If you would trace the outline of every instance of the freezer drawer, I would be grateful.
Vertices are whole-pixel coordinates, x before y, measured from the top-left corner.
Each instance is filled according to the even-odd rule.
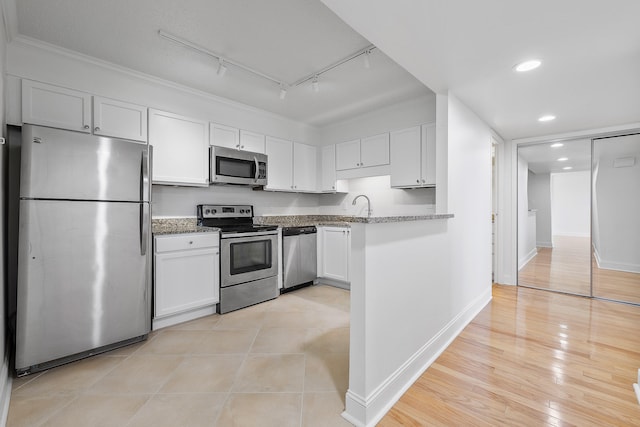
[[[16,367],[17,371],[47,362],[144,335],[150,331],[151,314],[150,263],[151,249],[150,233],[143,228],[147,226],[148,203],[86,202],[21,200],[20,206],[17,307]]]

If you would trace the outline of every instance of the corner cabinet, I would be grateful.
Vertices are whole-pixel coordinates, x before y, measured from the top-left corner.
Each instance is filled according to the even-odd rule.
[[[316,192],[317,172],[317,147],[268,136],[266,139],[266,153],[268,157],[268,183],[264,190],[294,192]]]
[[[203,233],[181,234],[156,236],[154,240],[154,306],[153,329],[157,329],[211,314],[216,313],[216,305],[219,301],[219,232]]]
[[[351,243],[351,239],[350,228],[344,227],[332,227],[322,226],[318,228],[318,277],[329,279],[345,283],[350,283],[349,270]]]
[[[153,148],[153,183],[160,184],[195,186],[208,186],[209,167],[208,163],[209,131],[209,123],[204,121],[157,110],[149,109],[149,143]]]
[[[391,174],[390,181],[391,187],[402,188],[435,187],[436,183],[436,155],[435,124],[427,124],[391,132]]]

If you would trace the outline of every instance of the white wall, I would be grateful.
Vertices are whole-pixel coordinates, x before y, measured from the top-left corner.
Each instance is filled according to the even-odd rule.
[[[352,227],[351,278],[352,307],[351,318],[350,381],[347,395],[345,416],[356,425],[374,425],[402,393],[436,358],[475,315],[491,299],[491,130],[470,110],[450,93],[448,97],[439,95],[439,101],[447,104],[448,161],[446,180],[448,209],[455,215],[454,219],[382,224],[356,224]]]
[[[518,204],[517,211],[518,209],[518,228],[518,269],[520,269],[537,253],[536,246],[535,213],[530,213],[528,190],[529,187],[528,182],[529,177],[528,162],[518,155],[517,172]]]
[[[422,96],[392,105],[340,122],[328,125],[319,129],[319,138],[323,146],[361,138],[395,130],[406,128],[436,121],[436,98],[434,94],[430,96]]]
[[[578,172],[558,173],[551,174],[551,199],[552,233],[555,236],[566,236],[589,237],[590,233],[591,189],[591,178],[590,171],[576,171]]]
[[[640,197],[640,192],[638,188],[640,181],[640,135],[595,140],[594,155],[597,161],[597,169],[594,173],[594,198],[593,202],[594,236],[593,242],[600,268],[613,269],[640,273]],[[635,161],[634,166],[622,167],[614,167],[614,159],[634,157]]]
[[[529,209],[536,209],[536,234],[535,238],[537,247],[552,247],[551,218],[551,204],[550,173],[545,173],[537,174],[530,172],[528,182],[528,195]]]

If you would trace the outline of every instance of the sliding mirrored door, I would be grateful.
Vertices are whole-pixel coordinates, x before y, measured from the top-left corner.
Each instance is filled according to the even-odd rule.
[[[518,285],[581,295],[591,296],[590,266],[591,262],[590,238],[591,178],[591,140],[586,139],[518,147]]]
[[[614,137],[593,140],[593,193],[592,197],[593,263],[593,296],[618,301],[640,304],[640,134]]]

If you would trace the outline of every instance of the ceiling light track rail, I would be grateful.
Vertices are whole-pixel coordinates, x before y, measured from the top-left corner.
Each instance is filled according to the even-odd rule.
[[[162,30],[158,31],[159,36],[173,42],[181,45],[195,51],[216,59],[221,64],[228,64],[270,81],[280,86],[288,84],[284,82],[254,69],[225,57],[217,53],[196,44],[190,41]]]
[[[274,83],[280,87],[280,97],[282,100],[286,96],[287,88],[298,86],[309,81],[313,82],[312,86],[314,91],[318,92],[318,78],[323,74],[336,68],[343,64],[361,56],[365,54],[365,68],[369,68],[369,56],[376,46],[372,44],[336,62],[329,65],[318,71],[308,75],[290,84],[225,57],[218,53],[201,46],[188,40],[160,29],[157,34],[163,38],[172,42],[213,58],[218,61],[217,75],[223,76],[226,69],[225,65],[228,64]]]

